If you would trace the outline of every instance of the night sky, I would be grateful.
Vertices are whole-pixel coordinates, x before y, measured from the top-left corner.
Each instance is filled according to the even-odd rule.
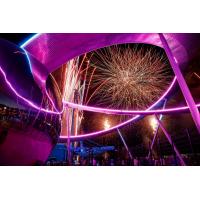
[[[18,45],[22,44],[24,41],[27,41],[25,40],[29,38],[33,35],[35,34],[33,33],[0,33],[0,38],[2,38],[14,43]]]
[[[198,153],[200,152],[200,145],[199,147],[200,142],[197,131],[191,118],[190,114],[185,114],[180,116],[178,115],[170,116],[166,116],[164,120],[167,125],[167,129],[171,132],[175,142],[176,142],[179,149],[183,152],[190,152],[190,146],[188,146],[188,140],[186,132],[186,129],[188,129],[190,133],[195,152]],[[122,133],[126,140],[132,151],[139,155],[143,155],[148,148],[148,142],[151,137],[152,139],[151,131],[147,125],[145,125],[147,119],[145,118],[131,127],[129,127],[122,129]],[[195,70],[199,75],[200,71],[199,65],[200,63],[200,55],[196,55],[189,63],[189,66],[185,72],[186,79],[189,85],[191,91],[196,101],[199,102],[199,95],[200,89],[199,87],[200,81],[193,73]],[[18,45],[22,44],[25,41],[33,35],[33,33],[1,33],[0,38],[2,38],[12,42]],[[101,144],[102,143],[112,145],[113,143],[117,143],[121,146],[119,137],[114,133],[110,133],[106,138],[104,137],[97,138],[97,142]],[[169,100],[169,107],[179,105],[185,102],[183,98],[180,90],[178,89],[177,93],[173,98]],[[167,150],[171,148],[165,138],[161,138],[162,145],[163,149],[162,148],[163,152],[167,152],[172,153]],[[100,119],[104,119],[101,116]]]

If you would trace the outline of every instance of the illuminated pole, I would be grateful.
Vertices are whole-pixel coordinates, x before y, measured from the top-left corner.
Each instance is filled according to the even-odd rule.
[[[132,161],[133,157],[130,151],[129,150],[128,146],[127,145],[119,129],[117,129],[117,131],[126,149]]]
[[[186,165],[185,162],[182,157],[175,145],[172,140],[169,134],[165,128],[162,123],[159,119],[158,116],[155,115],[156,118],[160,126],[160,127],[168,140],[171,145],[174,149],[175,152],[179,159],[181,163],[181,165],[185,166]]]
[[[73,108],[72,110],[71,125],[71,133],[76,136],[77,136],[77,132],[79,124],[78,125],[79,111],[77,108]],[[75,89],[74,92],[74,98],[73,102],[78,104],[79,102],[79,93],[77,89]],[[77,148],[78,144],[78,142],[74,142],[73,144],[72,142],[72,148],[75,149]],[[71,152],[71,156],[73,159],[74,155],[73,152]],[[77,154],[76,159],[78,159],[78,155]]]
[[[67,117],[66,115],[67,129],[67,137],[68,135],[67,141],[67,145],[68,155],[67,153],[69,165],[71,165],[71,159],[70,144],[70,137],[71,133],[70,135],[69,119],[69,109],[70,108],[66,107],[66,113]]]
[[[186,131],[190,145],[192,155],[194,156],[195,162],[198,162],[198,158],[196,154],[196,151],[195,151],[192,143],[190,134],[188,128],[186,128]],[[196,165],[196,164],[195,163],[195,165]]]
[[[120,138],[122,141],[131,159],[133,159],[133,157],[130,151],[129,150],[129,149],[121,133],[119,129],[117,129],[118,135],[119,133]],[[108,120],[109,119],[105,119],[104,124],[104,129],[106,130],[110,128],[111,126]]]
[[[191,153],[194,154],[194,150],[191,139],[190,134],[188,130],[188,128],[186,128],[186,131],[189,142],[191,150]]]
[[[152,150],[157,136],[159,128],[159,124],[158,123],[156,130],[154,132],[154,136],[150,147],[147,159],[149,159],[149,158],[151,155]],[[165,109],[167,101],[167,99],[165,99],[164,102],[163,107],[163,111]],[[159,120],[161,120],[163,116],[162,113],[161,115],[160,113]]]
[[[168,57],[173,70],[175,74],[181,90],[183,95],[190,110],[192,117],[197,128],[199,135],[200,133],[200,117],[198,109],[191,94],[186,82],[182,74],[178,64],[174,57],[170,48],[168,44],[166,39],[162,33],[160,33],[159,36],[165,50]]]

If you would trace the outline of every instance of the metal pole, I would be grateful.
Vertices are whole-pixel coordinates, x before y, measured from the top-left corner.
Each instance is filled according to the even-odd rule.
[[[160,127],[164,133],[169,142],[173,147],[174,145],[174,150],[179,159],[181,163],[181,165],[185,166],[186,165],[181,155],[176,147],[173,143],[171,138],[169,134],[165,128],[162,123],[159,119],[158,116],[155,115],[156,118],[160,126]]]
[[[191,139],[188,129],[187,127],[186,130],[186,131],[188,138],[191,150],[191,153],[194,154],[194,150]]]
[[[149,151],[147,158],[148,160],[151,155],[152,150],[157,136],[159,128],[159,123],[158,125],[155,132],[151,145]],[[164,102],[163,107],[163,111],[165,109],[167,101],[167,99],[165,99]],[[163,116],[164,115],[160,114],[159,119],[161,120]]]
[[[149,160],[149,156],[152,162],[152,155],[151,146],[151,142],[149,140],[149,151],[147,159]]]
[[[172,145],[174,158],[175,163],[176,167],[178,165],[177,160],[177,158],[174,146],[174,142],[172,140]]]
[[[130,151],[129,150],[127,145],[119,129],[117,129],[117,131],[126,149],[132,161],[133,157]]]
[[[195,162],[198,166],[198,158],[194,149],[191,138],[188,128],[186,128],[186,131],[190,145],[192,155],[194,156]],[[193,159],[192,160],[193,162]]]
[[[172,52],[170,48],[166,39],[162,33],[160,33],[159,36],[165,50],[168,57],[173,70],[179,84],[181,90],[188,106],[190,110],[191,114],[197,128],[199,135],[200,133],[200,117],[198,109],[191,94],[186,82],[182,74],[178,64],[174,57]]]
[[[158,139],[157,139],[159,151],[159,155],[161,166],[163,166],[163,158],[161,146],[160,139],[159,135],[158,134]]]
[[[67,143],[67,151],[68,149],[67,153],[68,151],[67,157],[68,155],[68,162],[70,166],[71,164],[71,156],[70,141],[70,137],[71,133],[70,135],[69,121],[69,109],[70,108],[66,107],[66,111],[67,113],[66,112],[67,118],[66,116],[67,124],[67,136],[68,134]]]

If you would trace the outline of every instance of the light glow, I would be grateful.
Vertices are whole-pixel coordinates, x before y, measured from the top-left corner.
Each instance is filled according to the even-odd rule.
[[[104,124],[104,130],[108,130],[111,126],[108,120],[109,119],[105,119]]]
[[[36,33],[36,34],[32,36],[23,43],[20,47],[23,48],[33,41],[33,40],[37,38],[42,34],[40,33]]]
[[[153,131],[153,133],[154,135],[158,126],[158,122],[156,118],[153,116],[154,117],[150,117],[149,122],[151,127]]]
[[[114,112],[117,114],[126,114],[130,115],[139,114],[145,115],[152,114],[157,114],[164,113],[162,114],[172,113],[180,111],[187,111],[188,113],[189,109],[188,106],[180,107],[176,107],[168,109],[160,110],[150,110],[159,103],[168,93],[171,90],[175,83],[176,79],[176,76],[168,89],[158,101],[156,102],[146,110],[134,111],[135,110],[130,111],[126,110],[120,110],[106,109],[94,107],[85,106],[77,104],[73,104],[73,106],[80,108],[78,109],[86,110],[94,112],[100,111],[100,112],[108,114]],[[106,130],[89,133],[82,135],[75,136],[69,137],[72,139],[77,140],[99,135],[104,134],[108,132],[116,129],[135,121],[137,118],[138,120],[139,115],[137,115],[132,118],[122,123],[112,127],[112,128]],[[60,112],[56,112],[47,110],[43,108],[39,107],[29,100],[19,94],[14,88],[8,80],[7,81],[6,75],[2,68],[0,66],[0,71],[3,75],[7,84],[15,94],[16,95],[21,99],[27,103],[34,108],[41,111],[53,114],[62,114],[63,110]],[[21,48],[23,48],[26,46],[39,36],[41,34],[36,34],[28,40],[23,44],[22,43]],[[61,135],[60,139],[64,141],[65,139],[65,142],[68,137],[64,136],[63,138]],[[69,102],[62,102],[65,103],[65,106],[69,106]],[[199,103],[195,106],[200,107],[200,103]],[[29,60],[27,53],[26,55]]]
[[[129,114],[140,114],[144,115],[155,114],[163,113],[164,114],[176,112],[181,111],[189,111],[189,106],[170,108],[171,109],[157,110],[149,110],[151,109],[166,96],[175,83],[176,78],[174,78],[174,80],[171,86],[170,87],[162,97],[149,108],[147,110],[139,111],[125,111],[121,113],[125,114],[125,112],[129,112]],[[16,96],[17,96],[29,105],[37,110],[42,110],[40,111],[46,112],[52,114],[62,114],[64,109],[64,105],[61,112],[56,112],[45,109],[38,106],[31,101],[27,99],[18,93],[9,81],[6,76],[6,74],[2,68],[0,66],[0,71],[2,74],[4,78],[6,83]],[[133,122],[137,119],[138,119],[140,115],[137,115],[132,118],[122,123],[112,127],[109,129],[95,132],[89,133],[83,135],[71,136],[70,138],[73,140],[79,140],[90,137],[100,135],[102,135],[106,133],[129,124],[129,123]],[[109,114],[109,111],[116,112],[116,114],[117,114],[116,110],[109,109],[98,108],[94,107],[85,106],[77,104],[72,104],[75,106],[79,108],[80,109],[86,110],[94,112],[102,112],[103,114],[102,109],[105,113]],[[66,136],[60,136],[60,140],[63,141],[67,140],[68,137]],[[200,107],[200,103],[199,102],[196,106],[199,108]],[[66,103],[67,104],[68,103],[64,102],[62,103]],[[121,111],[119,110],[117,110],[117,111]],[[105,111],[106,109],[106,113]]]

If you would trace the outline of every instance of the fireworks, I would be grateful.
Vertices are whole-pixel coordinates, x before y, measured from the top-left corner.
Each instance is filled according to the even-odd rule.
[[[170,67],[164,53],[159,53],[152,47],[147,49],[142,47],[139,48],[138,45],[131,47],[128,45],[124,46],[117,45],[98,50],[95,52],[93,58],[92,56],[90,67],[94,67],[96,69],[92,79],[91,87],[92,87],[94,91],[89,100],[92,99],[95,101],[96,105],[103,105],[111,108],[128,109],[142,109],[146,108],[161,96],[162,94],[169,85],[172,79],[172,76]]]
[[[117,45],[97,50],[71,60],[64,64],[58,73],[60,75],[55,78],[54,83],[58,82],[56,89],[60,87],[59,97],[60,95],[64,101],[77,103],[87,105],[89,104],[98,105],[105,107],[121,109],[145,109],[148,107],[160,97],[169,86],[172,80],[172,72],[167,59],[164,53],[152,46],[146,45],[148,46],[142,45],[132,44],[130,45]],[[62,135],[77,135],[78,132],[82,132],[81,127],[83,117],[89,118],[81,111],[76,109],[66,108],[62,117]],[[109,129],[112,125],[105,121],[104,126],[105,130]],[[114,118],[120,121],[127,118],[124,116]]]
[[[52,74],[50,74],[51,79],[53,82],[54,88],[56,92],[58,100],[59,99],[61,99],[61,101],[67,101],[81,104],[83,103],[83,99],[85,88],[85,80],[83,83],[81,80],[82,61],[80,61],[79,57],[77,57],[62,65],[57,71]],[[67,133],[70,135],[77,135],[77,133],[81,130],[79,130],[82,118],[82,111],[80,111],[76,109],[65,108],[62,114],[62,124],[61,129],[62,135],[67,135]]]

